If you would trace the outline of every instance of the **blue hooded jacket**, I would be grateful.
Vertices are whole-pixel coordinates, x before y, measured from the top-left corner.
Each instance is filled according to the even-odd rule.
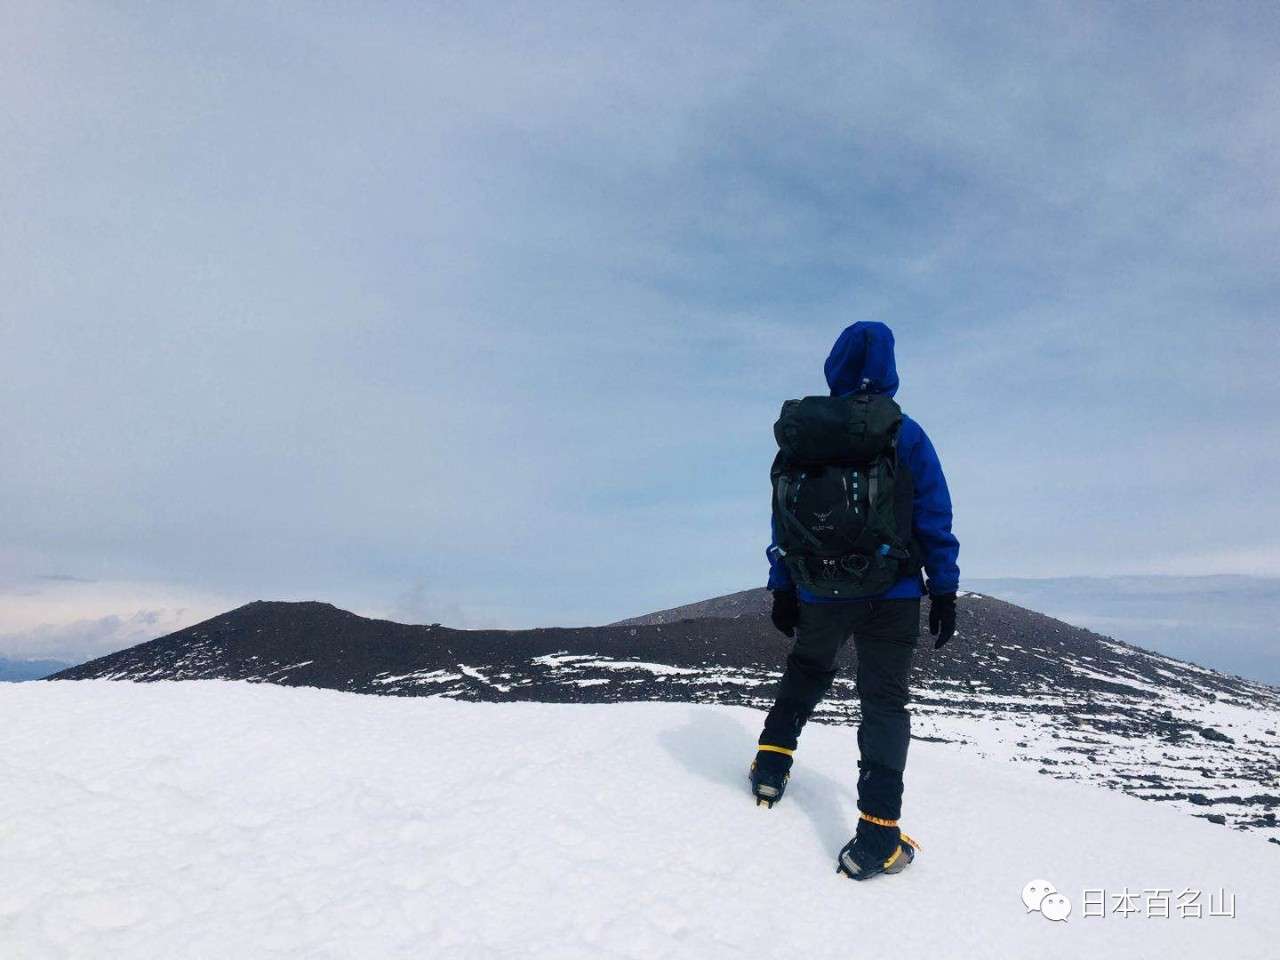
[[[908,465],[914,482],[913,533],[922,549],[930,594],[956,592],[959,580],[958,558],[959,542],[952,532],[952,503],[938,456],[922,427],[904,414],[897,442],[899,462]],[[832,397],[864,392],[894,397],[899,385],[895,359],[893,331],[883,323],[861,320],[844,329],[834,345],[824,367]],[[768,589],[793,589],[793,580],[776,552],[776,531],[766,554],[770,562]],[[901,579],[880,597],[891,599],[919,598],[924,592],[923,580],[918,574]],[[855,601],[816,597],[801,588],[798,592],[802,601],[842,603]]]

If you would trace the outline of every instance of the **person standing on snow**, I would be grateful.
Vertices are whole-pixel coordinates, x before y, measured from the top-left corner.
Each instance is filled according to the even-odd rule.
[[[952,532],[952,504],[939,459],[923,428],[902,413],[893,399],[899,385],[891,329],[879,322],[856,322],[841,333],[824,365],[830,396],[787,401],[774,430],[781,449],[773,465],[773,539],[767,551],[773,624],[794,642],[774,705],[767,715],[749,777],[756,803],[771,806],[783,796],[801,730],[835,678],[838,652],[852,635],[857,655],[856,689],[860,700],[858,806],[860,813],[856,834],[838,855],[837,870],[856,880],[899,872],[913,861],[918,846],[898,828],[909,739],[908,675],[919,633],[921,597],[930,596],[929,627],[939,649],[955,631],[959,544]]]

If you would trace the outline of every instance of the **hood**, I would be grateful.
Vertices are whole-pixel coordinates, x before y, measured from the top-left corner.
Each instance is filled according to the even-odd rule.
[[[824,369],[832,396],[843,396],[863,392],[894,397],[899,385],[894,350],[894,337],[890,328],[883,323],[872,321],[858,321],[846,328],[837,339],[826,361]]]

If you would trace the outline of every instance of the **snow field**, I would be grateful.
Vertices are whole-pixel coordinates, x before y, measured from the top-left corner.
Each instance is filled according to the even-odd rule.
[[[746,708],[664,703],[585,705],[463,703],[444,699],[358,696],[331,691],[212,681],[143,684],[83,681],[0,687],[0,958],[358,958],[841,957],[878,955],[1092,957],[1272,957],[1280,935],[1280,851],[1273,845],[1142,801],[927,743],[912,744],[903,826],[925,846],[917,863],[901,876],[857,884],[834,874],[834,855],[854,830],[855,733],[847,727],[810,726],[784,801],[771,811],[753,806],[744,781],[762,715]],[[1236,919],[1081,918],[1081,889],[1224,888],[1237,896]],[[1023,885],[1047,877],[1074,901],[1069,921],[1052,923],[1021,905]]]

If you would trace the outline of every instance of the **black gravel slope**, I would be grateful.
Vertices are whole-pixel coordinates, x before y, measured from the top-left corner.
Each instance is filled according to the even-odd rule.
[[[1134,648],[993,598],[969,594],[960,599],[958,638],[939,652],[923,641],[914,666],[914,732],[918,738],[966,743],[991,756],[1031,764],[1049,775],[1089,780],[1279,836],[1274,815],[1279,807],[1280,690]],[[668,700],[768,706],[788,644],[768,622],[766,592],[747,591],[609,626],[511,631],[465,631],[364,618],[324,603],[256,602],[175,633],[58,673],[51,680],[103,678],[132,680],[221,679],[301,685],[397,696],[437,695],[485,701],[612,702],[624,700]],[[846,723],[857,718],[850,671],[845,671],[817,720]]]

